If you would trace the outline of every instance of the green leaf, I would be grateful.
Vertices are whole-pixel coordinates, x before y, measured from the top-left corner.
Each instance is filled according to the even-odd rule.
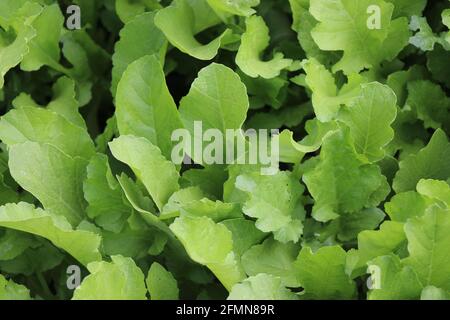
[[[158,263],[154,262],[151,266],[146,279],[146,283],[152,300],[178,300],[179,296],[179,291],[178,287],[177,282],[171,273]]]
[[[239,76],[226,66],[213,63],[200,71],[197,78],[192,84],[190,91],[181,101],[179,110],[181,118],[185,128],[189,131],[192,140],[192,146],[202,145],[202,138],[195,129],[195,122],[201,121],[203,133],[210,129],[218,129],[225,138],[227,129],[240,129],[245,121],[249,105],[248,98],[245,86],[240,80]],[[202,163],[197,153],[190,150],[190,156],[198,163]]]
[[[270,238],[262,243],[254,246],[245,252],[241,259],[243,267],[247,275],[252,276],[256,276],[261,273],[265,273],[280,278],[284,286],[293,288],[302,286],[298,279],[298,273],[295,267],[294,261],[295,262],[299,252],[299,247],[291,243],[283,244]]]
[[[253,221],[242,218],[235,218],[222,221],[221,224],[225,225],[232,233],[233,243],[233,250],[237,257],[241,258],[244,253],[254,245],[260,243],[265,237],[266,239],[266,234],[257,229]]]
[[[256,12],[252,7],[258,6],[261,0],[236,0],[232,1],[220,0],[207,0],[208,4],[217,12],[222,12],[228,14],[243,16],[249,16]]]
[[[123,23],[127,23],[137,16],[142,15],[145,11],[150,10],[160,9],[161,7],[158,0],[137,0],[139,1],[131,0],[115,0],[115,9],[117,14]]]
[[[116,96],[117,86],[124,72],[131,63],[147,55],[156,55],[162,64],[164,61],[164,54],[166,53],[167,41],[161,31],[154,25],[154,12],[139,15],[126,23],[119,35],[121,39],[116,43],[112,61],[113,65],[112,74],[111,93]],[[134,69],[134,72],[142,72],[145,70]],[[126,2],[130,0],[123,0],[119,2]],[[152,76],[148,74],[148,79]]]
[[[314,41],[312,37],[311,32],[318,22],[309,11],[310,1],[308,0],[289,0],[292,12],[293,19],[292,28],[297,34],[298,41],[305,52],[308,59],[313,57],[321,63],[328,65],[335,62],[339,56],[333,53],[321,51],[317,44]]]
[[[242,209],[247,216],[257,219],[255,225],[260,230],[264,232],[273,232],[275,239],[285,243],[291,241],[295,243],[298,242],[303,232],[303,222],[305,212],[301,199],[304,188],[297,180],[288,173],[284,172],[279,172],[274,175],[246,174],[238,176],[235,184],[238,189],[246,193],[248,198],[245,202]]]
[[[196,29],[196,18],[193,10],[186,0],[176,0],[172,5],[161,10],[155,15],[155,24],[164,34],[170,43],[181,51],[194,57],[201,60],[211,60],[216,56],[222,40],[224,37],[230,33],[228,29],[219,36],[207,44],[203,45],[195,39]]]
[[[110,148],[114,157],[130,166],[135,174],[143,183],[157,206],[161,210],[163,206],[174,192],[178,190],[179,186],[178,184],[179,174],[174,164],[165,159],[159,148],[154,145],[146,139],[128,135],[123,135],[109,143]]]
[[[41,12],[42,8],[39,4],[31,2],[24,3],[20,1],[17,1],[16,8],[10,11],[11,15],[7,18],[8,22],[4,28],[8,30],[7,34],[0,29],[0,89],[3,88],[5,74],[11,69],[18,65],[29,51],[28,43],[37,35],[35,29],[31,26],[33,21]],[[15,34],[14,41],[10,38]],[[8,0],[6,7],[10,5]],[[19,7],[21,3],[23,6]]]
[[[356,292],[356,287],[354,283],[345,272],[346,253],[340,246],[334,246],[330,247],[323,247],[313,254],[311,248],[307,247],[302,248],[296,262],[299,280],[304,290],[303,296],[308,299],[351,299],[355,298]]]
[[[411,30],[417,32],[409,39],[409,43],[422,50],[423,51],[432,51],[434,48],[436,43],[440,43],[445,47],[446,45],[443,39],[434,34],[432,29],[428,23],[426,18],[417,16],[412,16],[409,27]]]
[[[361,94],[351,105],[343,109],[339,118],[350,127],[350,131],[355,143],[355,148],[358,153],[366,156],[370,162],[375,162],[384,158],[385,154],[384,148],[394,137],[394,131],[391,126],[395,119],[397,111],[396,104],[396,97],[393,91],[389,87],[378,83],[374,82],[368,84],[362,85]]]
[[[303,67],[306,73],[306,77],[305,80],[308,87],[312,92],[312,102],[317,119],[322,122],[328,122],[336,117],[341,106],[345,104],[349,104],[360,95],[360,84],[366,81],[361,77],[356,75],[352,77],[347,85],[338,90],[333,75],[321,64],[314,58],[309,58],[311,59],[303,61]]]
[[[230,300],[298,300],[298,297],[284,286],[279,278],[266,274],[258,274],[258,275],[245,279],[242,283],[236,284],[232,289],[227,299]]]
[[[402,223],[390,221],[385,221],[381,226],[379,230],[370,230],[362,231],[358,236],[358,244],[357,259],[354,265],[349,265],[352,270],[352,276],[354,272],[358,273],[360,268],[365,268],[368,262],[376,257],[390,254],[392,251],[393,253],[400,252],[406,245],[406,236],[404,232]]]
[[[103,261],[90,263],[88,267],[90,274],[86,277],[78,288],[74,292],[73,300],[145,300],[147,291],[145,286],[144,275],[141,270],[137,267],[132,259],[118,255],[111,257],[112,262],[107,262]]]
[[[30,294],[28,289],[24,286],[16,283],[11,280],[8,281],[4,276],[0,274],[0,300],[30,300]]]
[[[60,58],[60,53],[59,42],[63,27],[64,19],[58,4],[53,4],[44,7],[42,13],[33,21],[32,26],[36,32],[36,36],[28,43],[29,51],[24,57],[21,63],[21,69],[27,71],[36,71],[45,65],[53,67],[60,68],[59,62]]]
[[[398,256],[392,254],[390,255],[381,256],[369,262],[369,270],[373,270],[374,274],[372,277],[372,286],[376,287],[369,291],[368,296],[368,300],[400,300],[417,299],[419,298],[422,287],[417,275],[411,267],[403,265]]]
[[[401,193],[395,195],[389,202],[385,204],[385,210],[388,214],[391,220],[399,222],[405,222],[409,219],[415,217],[423,215],[428,204],[425,198],[421,196],[421,195],[414,191],[409,191]]]
[[[87,176],[83,183],[84,196],[88,204],[86,209],[88,217],[95,220],[96,224],[107,230],[115,232],[120,232],[124,225],[131,211],[131,207],[124,203],[122,190],[119,184],[112,175],[108,162],[108,158],[102,154],[96,154],[90,161],[87,167]]]
[[[146,138],[154,145],[158,147],[167,159],[171,158],[172,149],[174,144],[171,139],[173,131],[182,127],[175,103],[172,98],[166,85],[164,73],[160,64],[155,56],[146,56],[139,59],[128,66],[122,77],[118,86],[116,100],[116,117],[119,131],[121,135],[133,135]]]
[[[410,17],[414,15],[422,15],[423,10],[424,10],[427,3],[427,1],[425,0],[386,0],[389,2],[393,4],[394,4],[394,10],[393,17],[405,16]]]
[[[94,145],[89,135],[85,129],[68,121],[66,118],[52,110],[34,107],[21,107],[20,109],[12,110],[2,117],[0,123],[0,136],[3,142],[10,147],[14,145],[26,142],[33,142],[50,145],[57,148],[68,156],[73,157],[81,157],[88,161],[95,152]],[[52,105],[57,109],[54,102]]]
[[[233,251],[233,241],[231,232],[224,225],[214,223],[214,221],[206,217],[191,217],[185,216],[176,219],[170,226],[170,228],[182,243],[191,259],[198,263],[206,266],[211,270],[228,291],[232,289],[233,285],[241,281],[244,277],[243,271],[236,261],[236,257]]]
[[[427,146],[421,150],[416,154],[412,154],[400,162],[400,169],[396,174],[393,183],[393,189],[398,193],[415,189],[418,182],[422,179],[426,179],[447,180],[450,176],[450,144],[446,135],[443,130],[437,129],[433,135]]]
[[[445,204],[448,207],[450,207],[450,187],[448,183],[444,181],[432,180],[426,180],[424,179],[419,181],[417,185],[417,192],[422,195],[434,200],[438,200]]]
[[[426,286],[422,291],[420,299],[423,300],[450,300],[450,292],[444,290],[433,286]]]
[[[63,217],[57,216],[27,203],[22,202],[17,204],[10,204],[0,207],[0,226],[34,234],[50,240],[56,246],[62,249],[71,255],[76,259],[85,265],[93,261],[101,260],[99,249],[101,238],[92,232],[80,230],[73,230],[69,223]]]
[[[368,164],[366,160],[356,153],[355,149],[352,143],[347,128],[342,130],[333,132],[325,138],[320,156],[320,160],[316,166],[304,174],[303,179],[315,201],[313,209],[313,216],[317,221],[325,222],[334,219],[346,213],[357,212],[364,208],[375,206],[386,197],[389,190],[384,190],[387,186],[386,178],[382,175],[379,166]]]
[[[449,124],[448,119],[450,115],[450,100],[440,86],[428,80],[419,80],[417,81],[409,82],[407,86],[409,95],[405,105],[416,113],[418,118],[423,121],[426,128],[431,128],[436,129],[442,127],[443,124]]]
[[[269,30],[262,17],[256,16],[252,16],[246,19],[246,30],[241,39],[241,44],[236,56],[236,63],[243,72],[251,77],[262,77],[268,79],[274,78],[278,76],[282,70],[288,68],[292,63],[292,59],[284,59],[283,53],[276,53],[271,61],[262,61],[260,57],[265,49],[269,46],[270,37],[269,34]]]
[[[343,51],[342,59],[333,66],[333,71],[341,70],[346,74],[358,72],[365,68],[377,68],[381,62],[392,59],[408,44],[409,33],[407,19],[403,17],[392,20],[393,5],[381,0],[310,0],[310,13],[320,22],[312,31],[312,37],[322,51]],[[380,9],[379,25],[368,27],[374,17],[367,13],[368,8],[374,5]]]
[[[411,219],[405,224],[405,232],[408,239],[408,246],[409,256],[404,263],[412,267],[416,272],[423,286],[432,285],[445,290],[450,290],[450,271],[449,267],[450,259],[448,252],[450,245],[450,234],[448,231],[450,227],[450,211],[434,207],[423,216]]]

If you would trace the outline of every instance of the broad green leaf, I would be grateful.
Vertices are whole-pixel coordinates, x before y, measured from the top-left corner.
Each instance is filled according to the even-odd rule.
[[[142,181],[153,200],[160,210],[174,192],[178,190],[179,186],[178,184],[179,174],[174,164],[165,159],[159,148],[146,139],[128,135],[123,135],[109,143],[112,154],[120,161],[126,163],[134,172],[138,179]]]
[[[241,258],[244,253],[254,245],[259,244],[265,237],[266,239],[266,234],[257,229],[253,221],[242,218],[238,218],[234,219],[228,219],[221,222],[224,225],[231,231],[233,240],[233,250],[237,256]]]
[[[108,158],[102,154],[96,154],[90,161],[87,167],[87,176],[83,183],[84,196],[88,204],[86,210],[87,214],[90,218],[95,220],[96,224],[107,230],[115,232],[120,232],[124,225],[131,211],[131,207],[125,204],[122,191],[119,184],[112,175],[108,162]]]
[[[426,180],[424,179],[419,181],[417,185],[417,192],[422,195],[434,200],[438,200],[445,204],[446,206],[450,208],[450,187],[448,183],[444,181],[434,180]]]
[[[406,191],[415,190],[417,183],[422,179],[426,179],[447,180],[450,176],[450,144],[444,131],[437,129],[433,135],[427,146],[421,150],[416,154],[412,154],[400,162],[400,168],[395,177],[393,184],[393,189],[398,193]]]
[[[321,51],[317,44],[314,41],[312,37],[311,32],[318,22],[309,12],[310,0],[289,0],[293,18],[292,28],[297,34],[297,38],[308,59],[313,57],[323,64],[329,65],[335,63],[339,57],[337,54],[329,52]]]
[[[415,217],[422,216],[426,209],[428,204],[425,198],[421,196],[421,195],[414,191],[409,191],[407,192],[399,193],[390,199],[390,201],[385,204],[385,210],[389,216],[391,220],[399,222],[405,222],[409,219]]]
[[[434,207],[421,217],[411,219],[405,225],[405,232],[408,239],[408,246],[409,256],[404,263],[412,267],[416,272],[423,286],[432,285],[445,290],[450,290],[450,257],[448,253],[450,245],[450,234],[448,231],[450,227],[450,211]]]
[[[161,10],[155,15],[155,24],[164,34],[170,43],[181,51],[194,57],[201,60],[210,60],[216,56],[222,40],[222,39],[231,32],[228,29],[222,33],[219,37],[204,45],[197,41],[195,37],[196,32],[195,27],[195,15],[193,10],[188,3],[187,0],[176,0],[172,5]]]
[[[431,128],[436,129],[442,127],[443,123],[445,125],[449,124],[450,110],[450,100],[440,86],[428,80],[419,80],[417,81],[409,82],[407,86],[409,94],[406,103],[406,107],[408,107],[416,113],[418,118],[423,121],[426,128]]]
[[[170,228],[182,243],[191,259],[200,264],[207,266],[221,282],[227,290],[231,290],[232,286],[244,279],[244,274],[237,262],[235,254],[233,251],[233,241],[231,232],[224,225],[214,223],[214,221],[206,217],[189,217],[185,216],[176,219],[170,226]]]
[[[282,70],[288,68],[292,63],[292,59],[284,59],[284,55],[281,53],[276,53],[271,61],[262,61],[260,57],[265,49],[269,46],[270,37],[269,34],[269,30],[262,17],[256,16],[252,16],[246,19],[246,32],[242,35],[240,46],[236,56],[236,63],[243,72],[251,77],[262,77],[268,79],[274,78],[278,76]]]
[[[30,300],[30,294],[28,289],[24,286],[16,283],[12,280],[7,280],[4,276],[0,274],[0,300]]]
[[[402,223],[390,221],[386,221],[381,225],[380,230],[370,230],[362,231],[358,236],[358,243],[357,260],[355,264],[349,266],[353,275],[354,273],[358,274],[360,268],[366,268],[369,261],[377,257],[399,252],[406,246],[406,237],[404,232]]]
[[[63,27],[64,17],[57,3],[44,7],[42,13],[33,21],[32,26],[36,32],[36,36],[28,43],[29,51],[24,57],[21,63],[21,69],[27,71],[36,71],[45,65],[59,69],[60,53],[59,42]]]
[[[40,244],[36,242],[36,238],[29,234],[10,229],[5,229],[4,234],[0,238],[0,260],[10,260],[14,259],[22,254],[26,250],[31,247],[38,247]]]
[[[361,94],[353,103],[346,108],[343,107],[340,119],[349,126],[351,134],[355,143],[355,148],[358,153],[366,156],[370,162],[375,162],[384,158],[385,154],[384,148],[394,137],[394,131],[391,126],[395,119],[397,111],[396,104],[396,97],[393,91],[389,87],[378,83],[374,82],[368,84],[362,85]]]
[[[155,56],[145,56],[132,63],[127,69],[123,75],[118,86],[116,100],[116,116],[118,128],[121,135],[132,135],[145,138],[158,147],[166,158],[170,159],[174,143],[171,139],[173,131],[182,127],[175,103],[172,98],[166,85],[164,73],[160,64]]]
[[[320,159],[318,163],[315,167],[304,174],[303,179],[315,201],[313,209],[313,216],[317,221],[325,222],[334,219],[346,213],[357,212],[364,208],[375,206],[386,197],[388,192],[386,179],[381,173],[379,166],[369,164],[364,158],[358,155],[352,143],[347,128],[342,130],[333,132],[325,138],[320,155]]]
[[[252,276],[256,276],[261,273],[269,274],[280,278],[284,286],[294,288],[302,286],[298,279],[298,274],[294,264],[299,252],[299,247],[291,243],[283,244],[270,238],[262,243],[254,246],[245,252],[241,259],[243,267],[247,275]]]
[[[145,300],[147,291],[145,285],[144,275],[131,258],[116,255],[111,257],[112,261],[108,262],[103,261],[90,263],[88,267],[90,274],[86,277],[78,288],[74,292],[73,300]]]
[[[297,180],[288,173],[284,172],[279,172],[275,175],[245,174],[237,177],[235,185],[239,190],[244,191],[247,195],[247,199],[243,205],[242,211],[248,216],[257,219],[255,225],[260,230],[264,232],[273,232],[275,239],[285,243],[291,241],[295,243],[299,240],[303,232],[303,222],[305,212],[301,199],[304,188]]]
[[[248,110],[249,104],[245,86],[240,80],[239,76],[226,66],[213,63],[200,71],[197,78],[193,83],[188,94],[181,100],[179,111],[184,126],[190,134],[192,146],[202,145],[202,137],[198,132],[198,125],[201,124],[201,129],[205,132],[210,129],[215,129],[220,131],[225,138],[226,136],[226,130],[229,129],[237,130],[241,128],[246,118],[246,114]],[[185,151],[190,151],[190,156],[198,163],[202,163],[202,155],[192,148]]]
[[[139,15],[125,24],[123,28],[120,32],[120,40],[116,43],[114,53],[112,57],[113,66],[112,73],[111,93],[116,96],[117,86],[124,72],[131,63],[147,55],[156,55],[161,63],[164,61],[164,55],[166,51],[167,42],[163,34],[154,24],[154,13],[150,12]],[[134,73],[140,71],[144,75],[144,70],[135,69]],[[153,71],[148,74],[149,79]],[[123,0],[120,2],[126,2],[130,0]]]
[[[242,283],[234,285],[227,299],[230,300],[298,300],[297,295],[292,292],[283,285],[281,279],[264,273],[245,279]]]
[[[57,148],[68,156],[73,157],[80,157],[89,160],[91,156],[95,153],[94,145],[89,135],[85,129],[73,123],[69,122],[66,118],[52,110],[34,107],[21,107],[20,109],[12,110],[2,117],[0,121],[0,136],[3,142],[10,147],[14,145],[26,142],[33,142],[50,145]],[[53,104],[56,110],[58,108]]]
[[[73,230],[70,224],[63,217],[57,216],[27,203],[22,202],[17,204],[10,204],[0,207],[0,226],[34,234],[50,240],[56,246],[62,249],[71,255],[80,262],[86,265],[91,262],[100,260],[101,256],[99,250],[101,239],[98,235],[88,231],[78,230]]]
[[[12,176],[19,184],[23,188],[35,196],[42,204],[46,210],[56,215],[63,216],[74,226],[78,225],[84,218],[86,204],[83,195],[82,185],[86,172],[87,161],[80,157],[72,157],[68,155],[52,145],[33,142],[24,142],[24,143],[12,145],[9,149],[9,166]]]
[[[366,230],[372,230],[376,229],[379,225],[385,218],[385,214],[380,209],[376,208],[368,208],[356,213],[352,213],[343,215],[336,221],[339,225],[338,238],[342,241],[350,241],[356,239],[358,235],[362,232]]]
[[[7,33],[0,29],[0,89],[4,86],[4,75],[11,69],[18,65],[29,51],[28,43],[36,36],[36,30],[32,27],[32,23],[37,16],[42,12],[42,8],[38,3],[17,1],[17,11],[12,10],[10,11],[11,15],[7,16],[8,22],[4,28],[9,30]],[[20,3],[24,5],[19,8]],[[5,5],[9,7],[9,2]]]
[[[398,256],[391,254],[390,255],[380,256],[369,262],[369,270],[373,270],[372,281],[373,288],[368,292],[368,300],[399,300],[418,299],[422,290],[422,286],[417,275],[411,267],[403,265]]]
[[[79,108],[79,104],[76,98],[76,85],[74,81],[65,76],[63,76],[56,81],[52,88],[53,94],[53,99],[47,106],[47,108],[63,117],[68,121],[82,128],[86,128],[85,122],[78,109]],[[28,107],[32,107],[39,108],[40,106],[28,94],[22,93],[13,100],[13,106],[17,109],[22,109]]]
[[[444,41],[444,39],[435,34],[430,26],[427,21],[425,17],[416,16],[412,16],[410,21],[409,28],[416,33],[409,39],[409,43],[423,51],[432,51],[434,48],[436,43],[440,43],[442,46],[446,47],[447,45]]]
[[[345,104],[349,104],[359,96],[360,92],[360,84],[366,81],[361,77],[356,75],[352,77],[351,76],[348,84],[340,89],[337,88],[334,77],[329,70],[328,70],[314,58],[311,58],[303,62],[303,67],[306,73],[305,83],[312,92],[312,102],[317,119],[322,122],[328,122],[336,117],[341,106]]]
[[[304,290],[303,296],[307,299],[351,299],[355,298],[356,292],[356,285],[345,272],[346,252],[340,246],[322,247],[317,252],[313,253],[310,247],[303,247],[296,262],[299,280]]]
[[[179,291],[176,279],[173,276],[173,275],[157,262],[154,262],[151,266],[147,276],[146,281],[147,287],[150,294],[151,300],[178,300],[179,296]]]
[[[200,169],[193,168],[183,172],[181,179],[180,184],[186,183],[190,186],[197,186],[204,192],[202,193],[210,195],[214,198],[218,199],[222,198],[223,192],[223,185],[227,178],[227,173],[225,169],[221,166],[210,166]]]
[[[382,0],[310,0],[310,13],[320,22],[312,31],[312,37],[322,51],[343,51],[342,59],[333,67],[333,71],[341,70],[346,74],[358,72],[365,68],[377,67],[385,60],[391,61],[408,43],[409,33],[407,19],[403,17],[392,20],[394,6]],[[373,12],[366,13],[371,6],[376,6],[379,11],[379,16],[373,16]],[[379,18],[378,24],[372,20]]]

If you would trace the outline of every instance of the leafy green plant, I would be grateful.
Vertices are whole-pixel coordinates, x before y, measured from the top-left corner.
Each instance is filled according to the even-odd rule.
[[[365,299],[450,299],[450,59],[450,2],[446,0],[96,0],[0,0],[0,299]],[[220,160],[226,158],[221,152],[230,142],[256,147],[248,130],[252,128],[260,139],[264,129],[281,132],[268,138],[279,160],[274,171],[264,171],[263,162],[244,162],[249,153],[230,162],[202,162],[204,154],[216,149],[204,141],[219,143]],[[173,137],[178,131],[190,137],[188,148]],[[80,17],[80,28],[72,29],[66,21]],[[173,161],[176,151],[190,161]],[[77,5],[80,11],[65,11],[69,5]],[[227,140],[230,130],[238,134]]]

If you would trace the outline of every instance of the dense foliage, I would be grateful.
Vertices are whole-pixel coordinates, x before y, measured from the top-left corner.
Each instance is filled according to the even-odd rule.
[[[0,0],[0,161],[0,299],[450,299],[450,83],[450,4],[449,0],[345,0],[41,0]],[[194,152],[186,152],[196,163],[173,163],[173,131],[184,128],[198,141],[194,124],[201,121],[205,129],[215,129],[224,134],[227,129],[279,129],[279,170],[263,175],[260,164],[227,163],[202,163]]]

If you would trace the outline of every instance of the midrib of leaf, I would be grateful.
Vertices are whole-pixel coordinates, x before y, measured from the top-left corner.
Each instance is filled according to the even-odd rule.
[[[368,113],[367,125],[367,129],[364,141],[363,154],[366,154],[367,152],[369,141],[369,137],[371,129],[371,120],[373,111],[374,103],[373,105],[375,91],[374,93],[373,89],[372,92],[370,100],[371,101]]]

